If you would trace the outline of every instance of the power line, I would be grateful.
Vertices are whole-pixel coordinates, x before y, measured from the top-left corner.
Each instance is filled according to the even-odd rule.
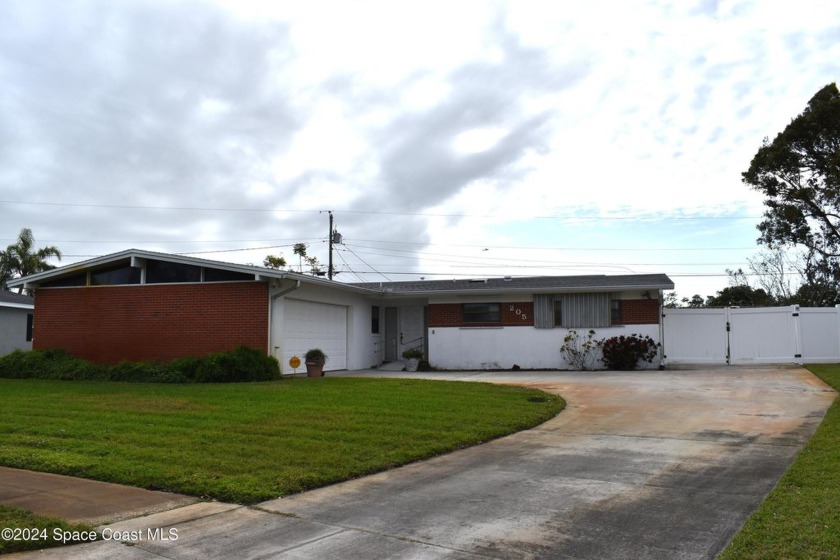
[[[363,281],[361,277],[360,277],[351,269],[350,264],[346,261],[341,253],[337,253],[339,257],[347,268],[346,271],[354,276],[360,281]]]
[[[293,243],[288,245],[281,245],[257,247],[234,249],[221,249],[211,250],[195,251],[179,252],[173,253],[179,255],[193,255],[202,254],[223,253],[238,252],[258,250],[265,250],[283,248],[294,247]]]
[[[348,247],[347,250],[373,271],[380,275],[388,281],[392,281],[386,275],[380,272],[360,257]],[[343,258],[342,256],[342,260],[344,260]]]
[[[672,216],[654,215],[618,216],[609,214],[593,215],[541,215],[515,216],[496,214],[438,213],[430,212],[379,211],[371,210],[347,210],[335,211],[344,214],[433,217],[497,219],[501,218],[539,220],[599,220],[622,221],[687,221],[760,219],[760,216]],[[184,206],[160,206],[112,204],[72,203],[45,201],[0,200],[0,204],[31,205],[67,207],[144,210],[208,211],[219,212],[271,213],[277,212],[298,213],[321,213],[325,210],[308,209],[220,207]]]
[[[408,244],[426,246],[436,246],[467,248],[490,249],[538,250],[559,251],[735,251],[756,250],[757,246],[749,247],[695,247],[687,248],[683,247],[675,248],[620,248],[598,247],[553,247],[531,246],[511,246],[436,244],[416,242],[394,242],[386,241],[380,243]],[[373,247],[352,243],[355,247],[397,252],[406,252],[413,253],[413,251],[402,249],[392,249],[385,247]],[[361,240],[360,241],[377,243],[379,241]]]
[[[201,243],[205,244],[214,243],[239,243],[274,242],[289,242],[291,247],[295,242],[317,241],[323,238],[306,238],[302,239],[298,238],[288,239],[228,239],[224,240],[212,239],[186,240],[100,240],[96,239],[82,240],[71,240],[39,239],[40,242],[49,243],[85,243],[130,245],[131,244],[184,244]]]

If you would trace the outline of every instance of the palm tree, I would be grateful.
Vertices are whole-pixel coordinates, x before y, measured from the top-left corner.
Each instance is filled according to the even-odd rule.
[[[34,251],[34,237],[30,228],[22,228],[16,243],[9,245],[5,251],[0,251],[0,280],[5,288],[5,282],[13,278],[25,276],[56,268],[47,262],[47,258],[54,257],[60,260],[62,256],[61,252],[56,246],[48,246]],[[19,286],[18,293],[22,293],[23,289]]]

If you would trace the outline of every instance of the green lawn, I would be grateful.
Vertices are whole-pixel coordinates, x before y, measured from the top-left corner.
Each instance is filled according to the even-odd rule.
[[[248,504],[376,472],[492,439],[539,424],[557,414],[565,404],[560,397],[521,387],[476,383],[394,379],[328,378],[320,379],[288,379],[277,382],[203,385],[137,384],[27,380],[0,380],[0,465],[51,472]]]
[[[33,514],[25,510],[0,504],[0,530],[4,530],[0,538],[0,554],[47,548],[80,542],[88,542],[92,540],[90,536],[91,527],[86,525],[73,525],[57,519]]]
[[[816,433],[775,488],[736,536],[719,558],[723,560],[760,559],[840,559],[840,399],[831,406]],[[840,365],[814,365],[806,367],[834,388],[840,391]]]

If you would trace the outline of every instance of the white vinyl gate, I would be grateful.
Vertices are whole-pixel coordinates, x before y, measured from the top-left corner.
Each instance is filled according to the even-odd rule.
[[[728,364],[732,365],[766,363],[823,363],[840,361],[840,306],[833,308],[805,308],[791,306],[767,308],[664,309],[664,325],[663,354],[665,364]]]

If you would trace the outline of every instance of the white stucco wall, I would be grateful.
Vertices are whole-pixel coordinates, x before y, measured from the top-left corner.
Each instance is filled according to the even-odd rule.
[[[371,334],[371,307],[380,303],[376,299],[372,299],[360,294],[332,289],[326,287],[302,284],[301,287],[277,298],[271,297],[292,285],[289,281],[278,287],[272,287],[270,291],[270,337],[269,346],[272,354],[280,360],[284,373],[290,373],[288,365],[283,358],[283,347],[282,330],[284,319],[285,298],[344,306],[347,311],[347,343],[346,366],[348,370],[365,369],[382,363],[382,341],[384,329],[384,311],[380,310],[380,334]]]
[[[568,369],[568,365],[561,356],[560,349],[568,330],[564,328],[540,329],[529,327],[481,327],[475,328],[453,327],[436,327],[429,329],[429,352],[431,364],[442,368],[455,369],[509,369],[515,364],[525,369]],[[614,336],[636,334],[649,336],[658,342],[660,338],[659,325],[631,325],[595,329],[595,338],[600,339]],[[656,359],[653,364],[641,363],[638,368],[656,368],[660,364]],[[582,337],[588,329],[576,329]]]

